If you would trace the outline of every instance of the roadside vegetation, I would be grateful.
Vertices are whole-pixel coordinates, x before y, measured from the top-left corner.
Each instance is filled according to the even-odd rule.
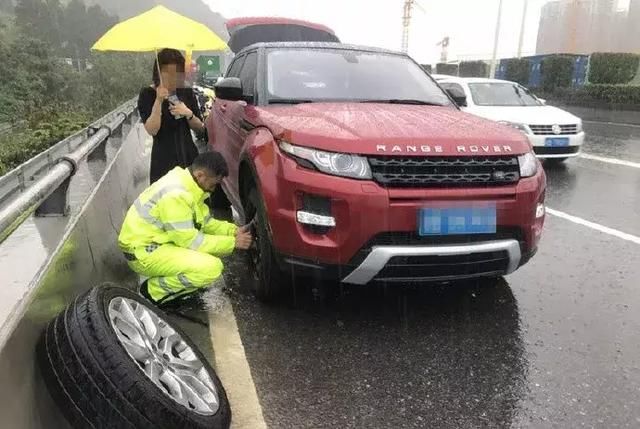
[[[86,7],[82,0],[73,0],[65,4],[56,0],[19,0],[14,13],[0,13],[0,114],[0,175],[4,174],[57,142],[78,131],[132,97],[151,76],[152,57],[146,54],[92,53],[89,47],[119,19],[110,15],[98,6]]]

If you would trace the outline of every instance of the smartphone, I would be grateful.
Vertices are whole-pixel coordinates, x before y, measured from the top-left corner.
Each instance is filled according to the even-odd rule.
[[[173,94],[168,97],[169,104],[174,105],[174,106],[180,103],[182,101],[174,94]],[[185,116],[178,115],[174,117],[177,119],[180,119],[184,117]]]

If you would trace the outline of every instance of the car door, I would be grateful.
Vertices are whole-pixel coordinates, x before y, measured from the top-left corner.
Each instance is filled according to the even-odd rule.
[[[224,142],[228,140],[231,127],[228,111],[228,106],[233,102],[216,97],[214,101],[211,114],[211,118],[208,122],[209,139],[212,149],[223,152],[224,148]],[[240,71],[246,57],[245,54],[236,58],[230,65],[225,77],[239,77]]]
[[[227,162],[229,169],[229,177],[223,181],[223,186],[227,195],[235,205],[239,204],[239,198],[238,175],[243,146],[248,132],[246,125],[246,115],[245,111],[248,105],[253,102],[257,77],[258,51],[253,51],[243,55],[238,64],[232,64],[227,77],[238,77],[243,85],[244,95],[248,101],[232,101],[220,99],[216,99],[214,110],[216,117],[216,124],[214,132],[218,134],[212,149],[220,151]]]
[[[241,101],[230,103],[227,107],[227,112],[229,123],[229,132],[226,151],[229,155],[229,186],[233,189],[234,195],[239,195],[238,182],[239,166],[249,129],[246,114],[249,105],[255,104],[256,100],[256,87],[258,64],[258,51],[248,52],[241,68],[239,75],[243,88],[243,95],[246,101]]]
[[[236,102],[215,97],[209,118],[207,120],[207,126],[210,148],[221,153],[227,162],[228,166],[237,170],[237,167],[233,167],[234,159],[229,142],[234,136],[230,107]],[[235,58],[230,65],[224,77],[239,77],[242,66],[246,57],[244,54]],[[236,199],[231,192],[234,192],[234,188],[223,182],[223,188],[227,196],[232,202]]]

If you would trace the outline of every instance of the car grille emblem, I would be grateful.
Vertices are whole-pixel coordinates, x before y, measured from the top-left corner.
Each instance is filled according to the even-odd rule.
[[[560,125],[556,124],[552,126],[552,132],[556,135],[558,135],[562,133],[562,129]]]
[[[495,171],[493,174],[493,176],[494,180],[498,181],[502,181],[505,180],[506,176],[506,173],[502,171]]]

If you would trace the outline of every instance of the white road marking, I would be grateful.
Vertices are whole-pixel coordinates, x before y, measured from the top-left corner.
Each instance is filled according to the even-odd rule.
[[[598,161],[613,164],[620,165],[628,167],[640,169],[640,163],[617,159],[615,158],[602,157],[588,154],[584,153],[580,153],[579,157],[585,159]]]
[[[633,243],[640,245],[640,237],[598,224],[563,212],[548,208],[546,211],[549,214],[589,228]]]
[[[235,316],[231,304],[227,303],[220,311],[210,314],[210,327],[211,337],[215,358],[215,369],[226,391],[231,406],[232,416],[232,422],[231,427],[235,429],[267,429],[266,425],[242,342],[239,333]]]

